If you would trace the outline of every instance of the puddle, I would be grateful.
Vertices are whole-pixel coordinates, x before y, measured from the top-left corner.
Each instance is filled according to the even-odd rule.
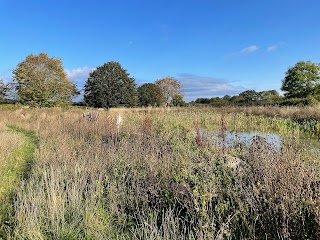
[[[245,132],[226,131],[222,134],[218,130],[209,131],[202,129],[200,131],[200,135],[205,138],[210,140],[213,144],[216,144],[222,146],[230,147],[238,145],[238,144],[243,145],[250,145],[256,138],[261,138],[268,143],[272,145],[275,149],[280,150],[280,149],[285,139],[287,138],[275,133],[264,133],[259,131]],[[307,145],[309,149],[316,150],[320,150],[320,143],[318,140],[307,138],[301,137],[297,139],[298,143],[306,147]]]
[[[235,146],[240,144],[245,145],[249,145],[253,142],[252,141],[258,138],[261,138],[265,141],[273,146],[274,148],[279,150],[281,146],[281,138],[278,134],[270,133],[262,133],[258,131],[250,132],[236,132],[226,131],[222,134],[217,131],[213,131],[210,135],[211,135],[211,139],[213,143],[215,143],[219,145],[223,145],[227,147]]]
[[[233,132],[227,131],[223,134],[222,134],[217,131],[213,131],[212,136],[211,134],[212,140],[212,141],[220,145],[231,146],[238,145],[236,144],[241,144],[250,145],[255,139],[260,138],[264,139],[266,142],[272,145],[277,149],[280,149],[281,145],[281,138],[278,134],[268,133],[262,133],[258,131],[250,132]]]

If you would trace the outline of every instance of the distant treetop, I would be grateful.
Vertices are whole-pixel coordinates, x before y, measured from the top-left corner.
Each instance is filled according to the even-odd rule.
[[[315,96],[319,94],[320,90],[320,65],[309,61],[305,62],[301,61],[297,63],[286,72],[284,80],[282,81],[282,85],[281,90],[285,92],[284,95],[288,98],[305,98],[309,96]]]
[[[137,105],[138,98],[137,97],[137,89],[136,84],[134,78],[129,76],[128,70],[123,69],[119,62],[112,61],[106,63],[103,65],[98,67],[90,73],[89,77],[86,82],[84,89],[84,102],[89,106],[101,108],[119,107],[121,106],[128,107],[132,107]]]
[[[50,57],[45,53],[41,53],[37,55],[29,54],[26,59],[19,63],[13,71],[13,76],[16,87],[17,94],[21,102],[33,106],[51,106],[62,103],[71,102],[72,98],[78,94],[79,94],[73,82],[69,81],[63,67],[61,59]]]
[[[166,77],[156,81],[155,84],[160,88],[164,98],[166,104],[169,104],[172,100],[174,96],[179,96],[183,97],[184,94],[182,89],[182,85],[179,81],[172,77]]]

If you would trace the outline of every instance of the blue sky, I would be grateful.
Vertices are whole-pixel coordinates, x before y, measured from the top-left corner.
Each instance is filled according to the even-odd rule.
[[[76,82],[79,88],[83,86],[91,70],[109,61],[118,61],[135,78],[138,85],[168,76],[176,77],[184,86],[186,102],[201,97],[212,97],[237,94],[247,89],[253,89],[258,91],[275,89],[280,90],[281,82],[287,69],[298,61],[305,60],[320,62],[320,1],[314,0],[203,0],[95,0],[88,1],[70,0],[43,1],[38,0],[0,0],[0,78],[10,80],[12,70],[29,54],[37,54],[41,52],[47,52],[49,56],[61,58],[70,79]]]

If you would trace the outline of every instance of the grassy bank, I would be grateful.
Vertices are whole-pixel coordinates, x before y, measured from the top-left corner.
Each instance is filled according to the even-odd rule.
[[[34,163],[29,181],[23,181],[17,192],[14,204],[14,217],[15,221],[12,236],[23,239],[255,239],[319,239],[320,212],[318,207],[320,202],[319,187],[319,163],[320,157],[318,151],[307,151],[294,140],[302,133],[300,127],[295,125],[290,119],[268,118],[243,113],[203,109],[186,109],[174,110],[152,109],[99,111],[99,116],[94,122],[82,117],[83,110],[75,109],[22,109],[8,112],[2,120],[6,123],[36,133],[41,140],[34,156]],[[279,150],[262,138],[253,139],[249,145],[233,144],[226,146],[213,143],[209,132],[214,128],[222,135],[227,131],[244,131],[255,129],[264,132],[275,131],[287,136]],[[116,125],[116,114],[120,111],[123,119],[119,132]],[[207,129],[209,134],[201,134],[200,129]]]

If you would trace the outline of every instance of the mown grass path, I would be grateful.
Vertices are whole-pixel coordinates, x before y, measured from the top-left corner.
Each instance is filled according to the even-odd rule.
[[[12,142],[14,143],[18,141],[21,142],[14,147],[8,148],[7,149],[12,152],[5,154],[5,159],[1,159],[0,180],[0,239],[6,239],[10,236],[7,235],[11,232],[14,225],[14,217],[13,219],[14,211],[13,204],[15,197],[15,193],[22,179],[28,179],[31,172],[34,156],[34,152],[38,145],[38,138],[34,132],[25,130],[14,126],[9,126],[3,129],[3,130],[7,138],[1,139],[0,141],[6,141],[10,138],[16,137]],[[2,151],[6,151],[5,147]]]

